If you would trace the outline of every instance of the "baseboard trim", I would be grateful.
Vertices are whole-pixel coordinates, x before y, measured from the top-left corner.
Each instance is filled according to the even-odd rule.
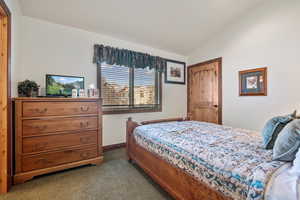
[[[126,146],[126,143],[117,143],[119,144],[115,144],[103,146],[103,151],[105,152],[113,150],[120,148],[122,148]]]

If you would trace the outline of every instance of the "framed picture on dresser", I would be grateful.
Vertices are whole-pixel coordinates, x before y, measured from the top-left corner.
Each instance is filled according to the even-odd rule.
[[[267,67],[262,67],[264,68],[259,68],[241,71],[239,71],[239,95],[242,96],[267,96]]]
[[[186,66],[185,62],[176,61],[172,60],[167,60],[165,72],[165,83],[181,84],[185,84],[185,76]]]

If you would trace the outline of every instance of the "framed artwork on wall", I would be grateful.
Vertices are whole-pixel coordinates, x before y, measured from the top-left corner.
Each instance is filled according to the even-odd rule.
[[[181,84],[185,84],[185,78],[186,64],[183,62],[171,60],[167,60],[167,63],[165,71],[165,83]]]
[[[267,96],[267,67],[262,67],[264,68],[259,68],[241,71],[239,71],[239,95],[242,96]]]

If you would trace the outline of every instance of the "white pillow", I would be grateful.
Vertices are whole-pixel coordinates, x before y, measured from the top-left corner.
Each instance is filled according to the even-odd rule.
[[[293,163],[287,163],[293,165],[288,167],[279,169],[277,173],[275,171],[274,177],[271,178],[270,183],[267,187],[265,196],[265,200],[299,200],[300,192],[300,181],[299,183],[300,175],[300,151],[299,149],[295,156]]]
[[[290,173],[291,173],[297,176],[300,176],[300,149],[299,149],[296,155],[296,158],[294,159],[292,168],[290,169]]]

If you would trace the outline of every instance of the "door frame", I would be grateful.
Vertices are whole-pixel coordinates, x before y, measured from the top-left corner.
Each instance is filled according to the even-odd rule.
[[[213,59],[202,62],[201,62],[191,65],[190,64],[187,68],[187,116],[191,116],[191,114],[189,110],[190,97],[189,92],[190,88],[189,84],[190,78],[190,70],[191,68],[212,63],[218,62],[218,68],[219,66],[218,72],[219,70],[218,79],[218,118],[218,124],[222,124],[222,112],[223,108],[222,103],[223,103],[222,98],[223,97],[222,92],[222,57],[218,57],[218,58]]]
[[[1,74],[0,81],[1,85],[4,84],[4,87],[0,88],[0,96],[2,104],[0,110],[0,116],[2,119],[0,123],[2,123],[0,133],[0,152],[4,152],[0,154],[0,194],[8,192],[12,184],[12,135],[12,116],[11,87],[11,70],[10,66],[11,54],[11,13],[9,9],[4,0],[0,0],[0,14],[1,20],[0,43],[0,59],[1,57],[0,68]]]

